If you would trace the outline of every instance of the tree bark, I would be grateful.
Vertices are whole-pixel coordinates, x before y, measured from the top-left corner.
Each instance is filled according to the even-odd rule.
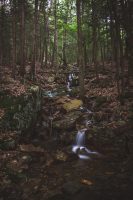
[[[35,79],[36,71],[36,66],[37,52],[37,24],[38,10],[38,0],[35,0],[35,4],[34,19],[34,33],[33,48],[33,58],[32,71],[32,75],[33,81]]]
[[[99,80],[98,71],[97,64],[99,63],[97,63],[98,47],[98,42],[97,44],[98,36],[98,19],[96,11],[97,13],[97,7],[96,0],[92,0],[92,22],[93,20],[92,24],[93,23],[92,27],[93,39],[93,46],[92,53],[93,57],[92,59],[94,64],[96,77],[97,81]]]
[[[81,15],[82,17],[81,13],[82,7],[81,8],[82,4],[82,0],[76,0],[77,16],[77,32],[78,42],[77,40],[78,46],[78,60],[77,58],[78,62],[79,72],[79,76],[80,92],[80,98],[83,99],[84,99],[84,54],[83,47],[82,32],[82,24]]]
[[[12,63],[13,77],[15,78],[16,63],[16,0],[13,0],[13,4],[12,7],[13,5],[12,12],[12,28],[13,42],[13,48],[12,59]]]
[[[20,27],[21,25],[20,30],[20,35],[21,33],[20,38],[21,38],[20,45],[20,59],[21,63],[20,66],[21,64],[20,73],[23,78],[25,74],[25,0],[21,0],[20,4],[21,6],[21,22]]]
[[[58,57],[57,59],[58,51],[58,43],[57,39],[58,41],[57,28],[57,0],[54,0],[54,42],[53,46],[52,61],[52,67],[56,68],[57,70],[58,62]]]

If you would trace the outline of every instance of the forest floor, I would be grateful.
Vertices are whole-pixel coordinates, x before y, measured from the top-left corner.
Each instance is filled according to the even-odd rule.
[[[69,92],[66,89],[66,74],[73,73],[73,67],[68,73],[62,70],[60,74],[56,75],[48,70],[44,72],[38,70],[36,84],[40,86],[43,90],[42,101],[42,108],[40,112],[36,123],[29,132],[23,133],[17,140],[17,145],[11,150],[0,149],[0,200],[46,200],[89,200],[131,200],[133,197],[132,183],[133,185],[133,138],[132,131],[133,127],[132,123],[133,115],[133,100],[131,91],[125,94],[124,105],[120,105],[117,96],[116,82],[114,73],[110,69],[110,65],[105,70],[101,69],[98,84],[97,82],[93,68],[89,69],[85,79],[85,89],[86,91],[84,104],[79,107],[74,105],[66,109],[65,105],[75,99],[79,99],[79,95],[78,86],[73,87],[73,91]],[[98,152],[100,156],[93,156],[88,160],[80,160],[77,155],[72,153],[72,147],[77,131],[86,127],[86,121],[91,122],[87,127],[86,138],[86,146],[90,149]],[[7,87],[13,95],[19,95],[26,91],[27,85],[32,84],[29,80],[25,85],[21,84],[17,81],[11,82]],[[16,132],[1,133],[0,137],[16,137]],[[75,118],[80,111],[79,118],[73,121],[69,115],[72,112]],[[0,118],[4,113],[4,108],[1,108],[1,113]]]

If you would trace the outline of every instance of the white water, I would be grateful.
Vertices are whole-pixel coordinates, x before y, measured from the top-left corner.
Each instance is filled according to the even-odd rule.
[[[70,87],[70,82],[67,82],[67,89],[69,93],[72,89]]]
[[[90,156],[88,155],[95,154],[97,155],[99,153],[97,152],[89,150],[86,146],[85,148],[85,131],[88,129],[83,129],[79,131],[78,132],[76,138],[76,144],[72,147],[72,151],[76,154],[77,154],[79,150],[79,152],[82,150],[84,150],[86,154],[81,154],[79,153],[78,156],[80,159],[90,159]]]

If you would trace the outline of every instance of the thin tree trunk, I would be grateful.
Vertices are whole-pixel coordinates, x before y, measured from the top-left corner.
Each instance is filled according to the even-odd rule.
[[[63,37],[63,46],[62,50],[63,54],[62,53],[63,66],[66,67],[67,67],[67,63],[66,52],[66,42],[67,32],[66,27],[68,20],[68,16],[69,6],[69,2],[66,2],[66,8],[67,6],[66,14],[64,15],[66,15],[64,20],[64,24]]]
[[[57,57],[58,51],[57,47],[58,49],[58,45],[57,38],[58,40],[57,33],[57,0],[54,0],[54,42],[53,46],[52,61],[52,67],[56,68],[57,70],[58,62],[57,64],[58,58]]]
[[[93,51],[92,49],[93,53],[93,59],[95,70],[97,82],[99,80],[98,71],[97,65],[98,65],[97,61],[98,49],[97,36],[98,38],[97,32],[98,34],[98,30],[97,27],[98,29],[97,12],[96,14],[97,10],[96,7],[96,3],[95,1],[97,0],[92,0],[92,15],[93,25],[92,29],[93,35]]]
[[[82,35],[82,24],[81,15],[82,17],[81,13],[82,7],[81,9],[82,4],[82,0],[76,0],[77,16],[77,29],[78,33],[77,31],[78,41],[78,62],[79,72],[79,76],[80,92],[80,98],[83,99],[84,99],[84,62],[83,58],[84,58],[83,54],[83,50]]]
[[[33,58],[32,71],[33,81],[35,79],[36,71],[36,66],[37,52],[37,23],[38,9],[38,0],[35,0],[35,5],[34,20],[34,33],[33,48]]]
[[[21,33],[20,31],[21,35],[21,42],[20,47],[21,45],[20,52],[20,58],[21,64],[20,73],[23,78],[25,74],[25,0],[21,0],[21,27],[20,29]]]
[[[16,0],[13,0],[13,6],[12,4],[13,8],[13,13],[12,22],[12,26],[13,40],[13,52],[12,57],[13,61],[12,59],[13,74],[14,79],[15,77],[16,63]]]

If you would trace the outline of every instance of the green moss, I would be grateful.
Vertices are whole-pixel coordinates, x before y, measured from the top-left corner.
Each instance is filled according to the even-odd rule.
[[[28,94],[17,97],[10,96],[6,95],[2,97],[1,106],[1,108],[5,108],[5,114],[1,120],[0,118],[0,129],[5,130],[3,129],[18,130],[22,130],[29,127],[32,122],[32,120],[34,120],[36,116],[36,113],[39,111],[40,107],[41,98],[40,91],[38,86],[35,86],[37,87],[32,88],[34,92],[29,92]]]

